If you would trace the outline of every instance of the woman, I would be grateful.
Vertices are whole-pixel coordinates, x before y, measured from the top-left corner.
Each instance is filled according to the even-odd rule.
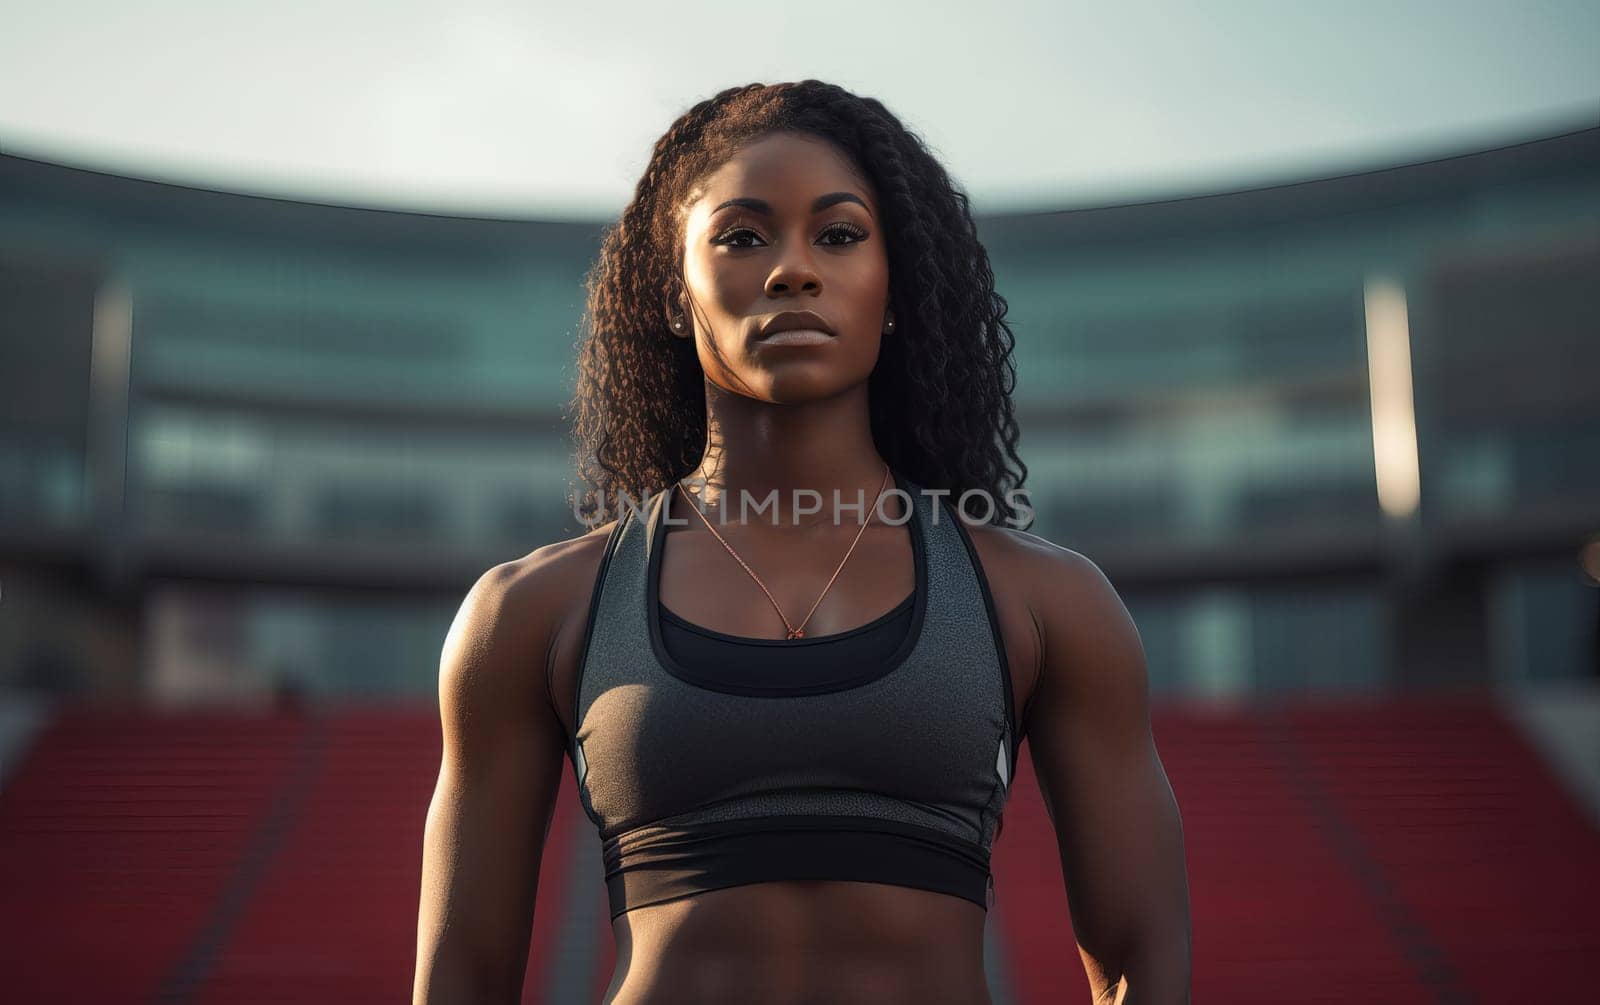
[[[1115,591],[1091,560],[1022,531],[1011,334],[964,197],[920,141],[877,101],[814,80],[732,88],[691,108],[663,137],[591,276],[576,403],[585,517],[617,519],[488,571],[468,593],[445,644],[440,681],[445,757],[426,828],[416,1001],[515,1002],[523,980],[541,855],[567,758],[603,844],[617,961],[607,1003],[987,1002],[982,935],[993,892],[988,862],[1023,736],[1053,820],[1080,950],[1095,1001],[1187,1001],[1189,918],[1179,813],[1149,732],[1145,662],[1136,630]]]

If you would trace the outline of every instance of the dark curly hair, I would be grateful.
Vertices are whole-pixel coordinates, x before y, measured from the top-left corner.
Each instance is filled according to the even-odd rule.
[[[1021,488],[1028,472],[1015,451],[1019,436],[1011,395],[1015,385],[1014,337],[1006,320],[1007,301],[994,291],[994,274],[969,212],[969,201],[921,141],[878,101],[810,78],[792,83],[744,85],[727,89],[691,107],[656,143],[649,163],[619,221],[605,230],[598,260],[587,276],[587,308],[580,331],[574,424],[578,474],[585,487],[574,494],[575,512],[590,526],[603,522],[623,492],[635,500],[665,489],[699,463],[708,435],[703,374],[692,340],[675,337],[667,326],[667,305],[683,287],[679,207],[697,183],[750,142],[777,131],[806,134],[831,141],[878,192],[898,334],[884,343],[868,385],[871,433],[884,460],[921,487],[950,490],[953,505],[971,488],[987,492],[994,510],[980,498],[961,508],[966,519],[1021,522],[1007,490]]]

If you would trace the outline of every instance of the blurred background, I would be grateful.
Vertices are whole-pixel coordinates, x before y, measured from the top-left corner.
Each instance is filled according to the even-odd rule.
[[[813,8],[752,22],[732,4],[680,10],[669,25],[507,4],[370,5],[249,13],[177,3],[36,10],[7,2],[0,81],[0,997],[19,1002],[403,1001],[411,988],[423,821],[438,769],[437,670],[449,621],[478,573],[581,530],[565,497],[573,474],[567,416],[584,275],[660,134],[689,104],[734,83],[821,77],[881,99],[931,144],[972,198],[1017,339],[1017,402],[1038,534],[1094,558],[1128,602],[1148,655],[1157,741],[1185,819],[1195,931],[1196,1002],[1581,1000],[1600,955],[1600,88],[1600,8],[1584,3],[1167,6],[1013,5],[908,25],[905,11]],[[1087,1000],[1050,827],[1024,756],[1000,844],[987,947],[995,1005]],[[614,965],[597,841],[576,800],[570,764],[542,868],[524,1002],[597,1001]]]

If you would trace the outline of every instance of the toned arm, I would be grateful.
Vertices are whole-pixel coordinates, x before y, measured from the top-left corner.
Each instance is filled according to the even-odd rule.
[[[439,777],[425,823],[414,1000],[415,1004],[518,1002],[527,961],[540,861],[560,786],[565,747],[564,730],[547,696],[546,665],[563,614],[547,562],[538,551],[522,560],[498,565],[479,578],[462,603],[443,645],[438,682],[443,748]]]
[[[1035,538],[1032,581],[1047,587],[1034,590],[1033,606],[1040,646],[1038,689],[1028,708],[1027,736],[1042,796],[1055,829],[1075,932],[1095,1005],[1172,1005],[1189,1002],[1191,932],[1183,837],[1178,806],[1155,747],[1149,723],[1147,667],[1138,632],[1119,596],[1098,567],[1086,557]]]

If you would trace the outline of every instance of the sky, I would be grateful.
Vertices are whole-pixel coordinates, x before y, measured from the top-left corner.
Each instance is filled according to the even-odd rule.
[[[15,154],[173,182],[294,198],[467,215],[612,219],[626,203],[656,139],[692,104],[729,85],[817,77],[878,99],[929,144],[980,212],[1105,204],[1244,187],[1418,160],[1600,123],[1600,0],[1314,0],[1179,2],[815,2],[793,4],[628,2],[605,4],[407,0],[58,2],[0,1],[0,149]]]

